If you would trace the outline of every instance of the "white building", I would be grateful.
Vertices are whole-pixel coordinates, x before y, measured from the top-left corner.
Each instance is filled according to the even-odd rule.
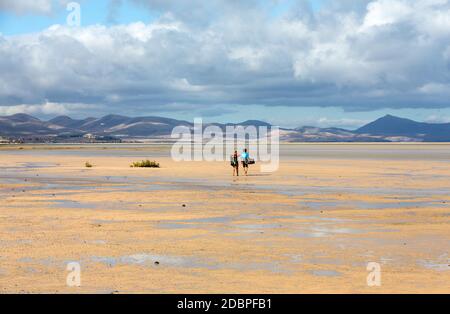
[[[95,136],[92,134],[90,133],[88,133],[84,135],[83,134],[83,138],[90,139],[95,139]]]

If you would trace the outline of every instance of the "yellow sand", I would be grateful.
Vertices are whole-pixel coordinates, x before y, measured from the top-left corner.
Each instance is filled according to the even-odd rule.
[[[329,159],[282,160],[279,171],[271,174],[261,174],[253,166],[249,177],[232,178],[228,162],[175,162],[168,158],[153,158],[162,164],[160,169],[129,168],[129,164],[142,158],[118,157],[113,149],[108,157],[84,157],[69,153],[62,155],[42,154],[40,150],[29,154],[19,154],[16,148],[0,149],[0,247],[0,292],[49,293],[309,293],[450,293],[450,287],[450,196],[444,192],[450,189],[450,164],[436,161]],[[81,263],[81,287],[66,286],[67,265],[71,260]],[[367,280],[367,262],[378,262],[381,267],[381,287],[368,287]],[[33,163],[41,167],[26,168],[24,163]],[[84,168],[86,160],[93,164],[93,168]]]

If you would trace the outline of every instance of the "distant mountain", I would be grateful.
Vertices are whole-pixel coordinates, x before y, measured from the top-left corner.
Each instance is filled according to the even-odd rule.
[[[137,117],[135,118],[129,118],[124,120],[120,123],[113,126],[105,130],[105,132],[117,135],[144,137],[148,136],[149,134],[153,136],[159,136],[170,135],[174,127],[180,125],[191,127],[191,123],[184,121],[173,119],[158,117]]]
[[[420,141],[450,141],[450,123],[435,124],[431,123],[418,122],[408,119],[397,117],[390,115],[386,115],[356,130],[355,133],[360,134],[380,135],[386,137],[406,137]]]
[[[286,134],[283,139],[290,142],[381,142],[388,141],[381,137],[366,135],[359,135],[352,131],[339,128],[322,128],[310,126],[305,126],[297,128]]]
[[[114,136],[124,138],[141,138],[164,137],[170,137],[174,127],[179,126],[193,127],[193,123],[187,121],[161,117],[152,116],[142,117],[130,117],[112,114],[99,118],[74,119],[68,116],[58,116],[48,121],[44,121],[26,114],[16,114],[16,115],[0,117],[0,136],[7,137],[26,137],[47,136],[47,137],[72,134],[78,134],[81,136],[88,133],[99,136]],[[257,120],[249,120],[244,122],[236,124],[231,123],[225,124],[213,123],[224,130],[227,125],[240,125],[271,126],[268,123]],[[204,128],[212,124],[205,123]]]
[[[49,123],[61,126],[67,128],[76,129],[80,129],[86,124],[94,120],[96,120],[96,118],[88,118],[80,120],[72,119],[71,117],[65,116],[58,116],[48,121]]]
[[[0,136],[21,136],[25,135],[29,136],[34,135],[43,135],[56,133],[52,126],[57,128],[57,126],[54,126],[50,123],[46,123],[36,118],[29,115],[23,114],[14,114],[16,115],[6,116],[0,117]]]
[[[263,121],[255,120],[246,120],[246,121],[239,123],[238,124],[238,125],[247,126],[251,125],[257,127],[263,126],[270,127],[271,125],[272,124]],[[228,125],[237,125],[231,123]]]
[[[108,115],[101,118],[92,120],[84,124],[80,127],[80,131],[98,134],[108,134],[127,137],[132,137],[137,136],[137,137],[160,136],[170,134],[175,126],[179,125],[192,126],[189,122],[174,119],[158,117],[137,117],[133,118],[117,115]]]
[[[104,133],[109,132],[109,130],[115,126],[123,124],[126,124],[129,119],[128,117],[119,115],[108,115],[101,118],[90,121],[84,125],[83,124],[82,130],[87,132],[96,133]]]
[[[9,121],[17,123],[33,123],[40,122],[40,120],[39,119],[29,115],[21,113],[17,114],[15,114],[4,118],[8,118]]]
[[[109,115],[99,118],[74,119],[67,116],[58,116],[48,121],[44,121],[26,114],[17,114],[9,116],[0,116],[0,137],[22,138],[61,137],[65,139],[78,138],[88,134],[104,138],[138,139],[169,138],[174,127],[180,125],[192,128],[194,123],[186,121],[154,116],[140,117],[130,117],[119,115]],[[402,141],[450,141],[450,123],[438,124],[425,123],[397,117],[391,115],[387,115],[372,122],[354,131],[338,128],[324,128],[305,126],[293,129],[280,129],[281,140],[291,142],[375,142]],[[264,126],[271,127],[269,123],[257,120],[249,120],[239,123],[218,123],[204,124],[204,128],[210,125],[218,126],[224,130],[228,126],[240,125],[245,126],[253,125],[257,127]]]

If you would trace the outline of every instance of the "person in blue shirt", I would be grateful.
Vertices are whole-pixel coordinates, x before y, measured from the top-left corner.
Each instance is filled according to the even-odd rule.
[[[244,151],[241,155],[241,158],[244,171],[246,176],[247,176],[248,172],[249,157],[249,153],[248,153],[247,149],[244,149]]]

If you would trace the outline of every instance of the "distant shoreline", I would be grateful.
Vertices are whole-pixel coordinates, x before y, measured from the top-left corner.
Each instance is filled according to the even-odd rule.
[[[85,147],[91,147],[106,146],[110,147],[117,146],[124,146],[122,147],[131,146],[171,146],[174,142],[141,142],[143,143],[135,142],[109,143],[102,143],[97,143],[0,143],[0,148],[38,147],[43,148],[46,146],[57,147],[63,149],[66,147],[70,148]],[[280,142],[280,145],[287,146],[298,146],[302,145],[304,146],[313,145],[334,146],[338,145],[359,146],[367,145],[376,146],[386,145],[391,146],[400,145],[404,146],[413,145],[434,146],[439,145],[445,146],[450,145],[450,142]]]

